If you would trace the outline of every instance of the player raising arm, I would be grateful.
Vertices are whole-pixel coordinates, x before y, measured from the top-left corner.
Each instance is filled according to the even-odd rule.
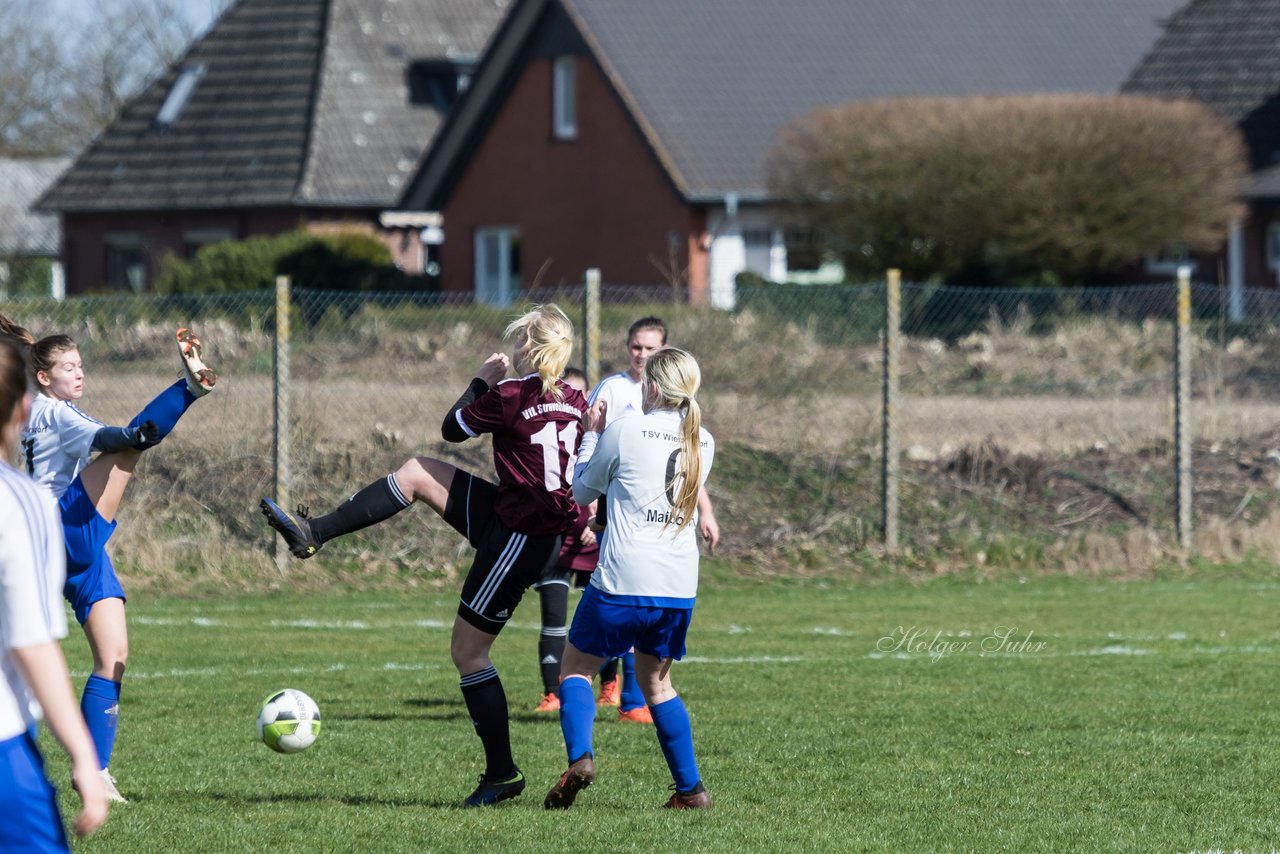
[[[141,453],[166,437],[193,402],[211,391],[218,377],[202,363],[200,340],[186,328],[177,330],[176,339],[183,377],[160,393],[125,427],[108,426],[88,416],[74,404],[85,394],[85,374],[77,343],[66,335],[50,335],[35,341],[32,334],[0,314],[0,332],[29,346],[29,367],[38,390],[21,440],[23,461],[33,479],[50,489],[58,503],[66,544],[66,581],[63,591],[86,635],[93,657],[93,670],[82,693],[81,708],[95,744],[110,799],[125,803],[108,768],[116,738],[122,680],[128,656],[125,595],[105,546],[115,530],[117,513]]]
[[[563,535],[579,512],[569,492],[572,460],[577,453],[586,403],[581,393],[559,380],[572,351],[572,324],[556,305],[536,306],[508,326],[506,336],[514,339],[513,357],[493,353],[442,422],[442,436],[453,443],[492,433],[496,485],[437,459],[419,456],[409,460],[395,472],[366,486],[329,514],[313,519],[287,512],[265,497],[259,504],[270,525],[283,536],[295,557],[308,558],[329,540],[385,520],[420,500],[470,541],[477,551],[464,583],[451,641],[451,653],[469,715],[485,750],[486,767],[475,790],[464,800],[464,806],[484,806],[517,796],[526,782],[511,753],[507,698],[488,651],[511,616],[527,588],[554,569]],[[509,365],[514,365],[518,377],[504,380]]]
[[[595,710],[590,681],[605,659],[635,648],[637,680],[652,713],[658,741],[673,777],[675,792],[664,806],[671,808],[707,808],[712,805],[697,768],[688,715],[670,680],[671,663],[683,657],[697,590],[699,559],[695,516],[699,490],[710,470],[714,455],[714,439],[701,425],[701,413],[696,398],[701,376],[695,359],[684,351],[666,348],[648,357],[642,380],[644,414],[608,424],[596,443],[596,433],[609,416],[606,406],[597,403],[587,415],[573,497],[582,505],[605,495],[608,521],[600,561],[574,615],[562,668],[560,719],[570,766],[543,799],[546,809],[567,808],[595,778],[592,730]]]
[[[77,707],[59,642],[66,634],[66,618],[59,596],[65,570],[63,543],[57,510],[49,493],[7,463],[29,412],[26,371],[21,350],[13,341],[0,337],[0,519],[5,521],[0,527],[0,804],[0,851],[70,851],[58,808],[56,791],[43,772],[43,761],[34,738],[37,721],[41,715],[72,760],[72,777],[83,804],[73,826],[78,835],[89,835],[102,824],[108,813],[107,793],[92,740]]]

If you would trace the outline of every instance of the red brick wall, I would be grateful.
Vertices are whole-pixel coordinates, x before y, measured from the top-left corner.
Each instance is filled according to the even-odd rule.
[[[399,237],[385,234],[375,228],[377,213],[362,211],[316,211],[284,208],[229,211],[148,212],[103,214],[66,214],[63,219],[63,246],[62,257],[66,270],[67,294],[105,291],[105,239],[110,233],[139,234],[149,265],[149,281],[153,280],[163,256],[169,251],[185,258],[185,233],[194,230],[227,230],[235,240],[258,235],[273,235],[305,226],[318,231],[343,226],[376,232],[393,245],[393,255],[398,255]]]
[[[529,288],[543,265],[542,285],[580,284],[586,269],[599,266],[606,285],[657,285],[670,283],[654,262],[668,267],[668,240],[674,240],[679,268],[691,267],[693,289],[706,289],[706,252],[700,248],[705,213],[685,205],[601,72],[587,56],[577,59],[577,140],[559,141],[552,136],[552,60],[535,58],[521,72],[443,207],[445,242],[441,248],[442,285],[445,290],[472,292],[474,285],[474,237],[477,227],[517,226],[521,233],[521,286]]]

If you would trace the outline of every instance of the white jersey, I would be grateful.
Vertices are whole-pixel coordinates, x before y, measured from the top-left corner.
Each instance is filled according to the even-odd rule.
[[[603,494],[607,499],[607,533],[591,584],[617,603],[674,607],[692,607],[696,596],[699,560],[696,514],[683,529],[678,529],[679,519],[670,520],[672,502],[667,490],[668,479],[680,448],[681,414],[671,410],[660,410],[617,421],[610,421],[593,449],[586,449],[587,461],[574,480],[574,499],[583,506]],[[701,429],[702,481],[709,475],[714,455],[714,439],[708,431]]]
[[[588,399],[588,405],[594,405],[598,399],[604,399],[606,403],[606,423],[612,423],[627,417],[643,414],[642,395],[642,382],[633,379],[629,373],[623,372],[607,376],[599,382]]]
[[[71,402],[37,394],[33,400],[31,416],[22,433],[21,448],[23,462],[32,478],[50,489],[55,497],[59,499],[89,461],[94,435],[105,425],[82,412]]]
[[[67,620],[62,598],[62,588],[65,577],[65,555],[60,518],[55,504],[48,491],[6,463],[0,461],[0,547],[0,740],[10,739],[25,731],[43,715],[9,654],[10,650],[25,648],[64,638],[67,633]]]

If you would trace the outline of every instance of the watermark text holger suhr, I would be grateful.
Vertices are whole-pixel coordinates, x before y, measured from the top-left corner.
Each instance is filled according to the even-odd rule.
[[[898,626],[889,634],[878,639],[876,649],[882,653],[902,653],[928,656],[935,661],[957,654],[1023,655],[1044,652],[1048,647],[1047,641],[1035,640],[1033,630],[1022,633],[1014,626],[998,626],[988,633],[979,637],[967,632],[956,634],[945,634],[940,630],[933,631],[915,626]]]

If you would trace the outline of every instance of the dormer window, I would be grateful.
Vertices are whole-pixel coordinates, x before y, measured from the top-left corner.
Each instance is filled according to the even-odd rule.
[[[553,63],[553,135],[556,140],[572,140],[577,138],[576,104],[576,60],[574,56],[558,56]]]
[[[410,103],[414,105],[427,106],[442,114],[447,114],[469,85],[474,63],[448,60],[423,60],[414,62],[410,65],[407,73]]]
[[[154,120],[152,129],[163,132],[177,122],[206,69],[203,63],[184,66],[179,74]]]

